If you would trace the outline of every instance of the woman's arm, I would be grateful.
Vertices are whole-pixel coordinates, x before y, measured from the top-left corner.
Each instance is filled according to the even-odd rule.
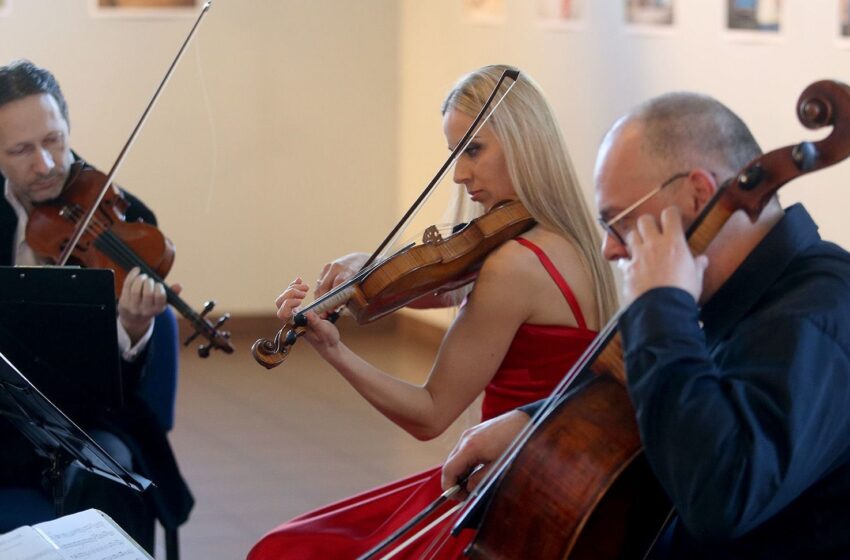
[[[463,307],[445,335],[432,369],[423,385],[408,383],[390,375],[361,358],[343,343],[335,326],[308,312],[308,331],[305,336],[323,358],[336,368],[357,391],[382,413],[398,425],[419,439],[430,439],[442,433],[474,400],[484,389],[498,368],[517,330],[530,314],[530,293],[525,292],[527,267],[517,266],[516,261],[523,249],[512,243],[492,253],[483,266],[467,304]],[[278,300],[280,318],[287,318],[307,293],[304,283],[294,283]]]

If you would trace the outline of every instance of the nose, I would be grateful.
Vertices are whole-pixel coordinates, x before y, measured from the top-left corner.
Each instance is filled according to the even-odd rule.
[[[622,259],[626,259],[630,257],[626,246],[624,246],[612,233],[605,232],[602,242],[602,252],[605,259],[613,262]]]
[[[466,185],[470,180],[471,176],[470,169],[470,164],[465,156],[461,155],[457,160],[454,167],[453,176],[453,181],[458,184],[462,184]]]
[[[37,151],[35,163],[35,171],[40,175],[49,175],[55,167],[55,162],[53,157],[48,150],[42,148]]]

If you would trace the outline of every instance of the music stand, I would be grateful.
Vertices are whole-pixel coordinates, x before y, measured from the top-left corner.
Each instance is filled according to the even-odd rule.
[[[0,416],[6,417],[32,444],[37,454],[47,459],[50,464],[47,474],[58,516],[62,515],[65,469],[76,460],[82,468],[143,492],[151,482],[127,472],[77,426],[95,419],[109,409],[120,407],[123,399],[117,339],[114,275],[110,270],[63,267],[0,267]]]
[[[46,397],[78,424],[85,425],[99,417],[105,410],[119,408],[122,403],[122,382],[117,339],[114,275],[111,270],[64,267],[0,267],[0,349]]]
[[[139,492],[145,491],[151,484],[149,480],[127,471],[49,400],[0,352],[0,415],[6,418],[32,443],[37,454],[47,459],[51,463],[47,475],[51,488],[57,516],[63,516],[64,492],[64,471],[72,462],[95,474],[105,477]]]

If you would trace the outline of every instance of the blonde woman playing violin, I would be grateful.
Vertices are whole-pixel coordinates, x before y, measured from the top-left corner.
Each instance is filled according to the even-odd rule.
[[[600,239],[572,170],[554,114],[536,84],[523,74],[456,162],[453,180],[461,187],[456,204],[458,217],[468,220],[489,211],[499,201],[520,200],[537,223],[520,237],[505,243],[488,255],[473,286],[447,332],[424,384],[407,383],[377,368],[345,346],[335,325],[308,311],[305,338],[374,408],[421,441],[439,436],[483,391],[482,420],[547,396],[616,308],[615,288],[611,271],[599,253]],[[436,468],[300,517],[267,534],[251,551],[249,560],[285,558],[353,558],[369,550],[440,495],[440,469]],[[447,96],[442,108],[443,130],[450,150],[455,148],[507,66],[488,66],[464,76]],[[317,290],[318,296],[353,275],[365,260],[365,255],[352,254],[324,267]],[[308,295],[309,287],[298,277],[276,300],[279,318],[287,321]],[[414,307],[441,307],[453,305],[451,293],[417,299]],[[456,539],[436,557],[456,557],[463,548],[463,539]],[[428,547],[428,538],[406,550],[403,557],[415,558]]]

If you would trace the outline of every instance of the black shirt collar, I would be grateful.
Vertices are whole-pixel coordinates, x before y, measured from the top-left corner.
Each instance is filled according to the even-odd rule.
[[[786,210],[783,217],[747,257],[741,265],[702,308],[701,316],[708,344],[711,348],[724,339],[726,335],[758,302],[763,295],[778,279],[797,255],[820,240],[817,226],[803,206],[797,203]]]

